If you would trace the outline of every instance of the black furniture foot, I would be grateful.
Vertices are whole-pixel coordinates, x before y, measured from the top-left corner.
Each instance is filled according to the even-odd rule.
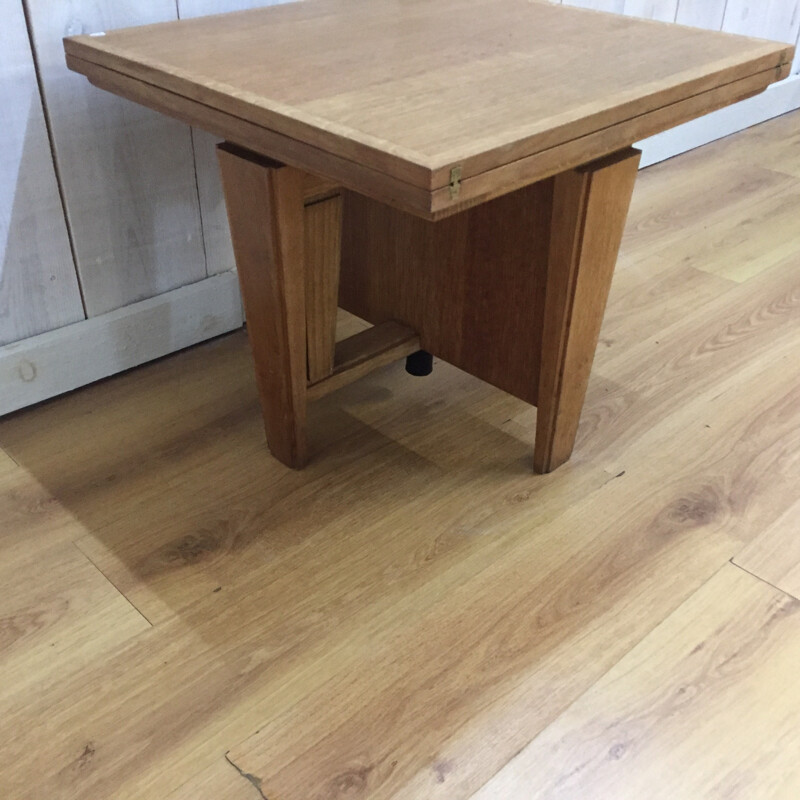
[[[431,374],[433,367],[433,357],[431,353],[423,350],[419,350],[406,357],[406,371],[413,376],[427,376]]]

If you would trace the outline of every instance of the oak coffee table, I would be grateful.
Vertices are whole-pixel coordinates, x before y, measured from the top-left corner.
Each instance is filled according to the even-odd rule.
[[[410,371],[426,372],[432,354],[538,407],[534,456],[535,471],[548,473],[571,455],[640,156],[632,143],[762,91],[789,74],[794,49],[788,45],[526,0],[309,0],[236,13],[66,38],[67,65],[98,86],[223,137],[218,154],[269,447],[278,460],[297,469],[306,463],[306,403],[393,360],[410,356]],[[337,305],[368,321],[373,327],[339,343],[334,342]]]

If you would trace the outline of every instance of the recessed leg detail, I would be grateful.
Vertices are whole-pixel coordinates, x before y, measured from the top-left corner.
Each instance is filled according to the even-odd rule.
[[[537,473],[549,473],[568,460],[572,453],[611,282],[641,155],[638,150],[629,150],[557,176],[555,180],[549,257],[546,281],[534,468]]]
[[[304,174],[298,171],[226,144],[219,146],[218,153],[233,243],[269,448],[276,458],[291,468],[303,467],[307,458],[306,434],[307,370],[304,243]]]

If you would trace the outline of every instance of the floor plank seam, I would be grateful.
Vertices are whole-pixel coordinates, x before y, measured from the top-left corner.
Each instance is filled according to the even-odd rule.
[[[22,468],[22,466],[13,456],[8,450],[4,448],[0,448],[0,452],[1,452],[10,459],[13,464],[18,468]]]
[[[230,757],[229,751],[225,753],[225,760],[246,780],[257,790],[262,800],[269,800],[262,790],[262,779],[241,769]]]
[[[77,541],[72,541],[72,544],[81,554],[126,601],[145,621],[151,629],[155,627],[151,621],[119,588],[79,545]]]
[[[744,567],[735,561],[736,555],[730,559],[730,563],[735,567],[741,570],[760,582],[769,586],[775,590],[796,601],[800,601],[800,597],[797,597],[784,589],[765,579]]]
[[[494,773],[472,793],[470,797],[478,796],[485,786],[491,782],[497,774],[505,769],[523,752],[527,749],[564,715],[574,706],[578,704],[586,695],[612,671],[636,648],[652,635],[671,617],[676,613],[722,571],[728,565],[727,561],[704,580],[668,613],[641,636],[616,660],[577,696],[549,720],[531,740],[523,745]],[[620,476],[613,476],[610,480],[613,480]]]

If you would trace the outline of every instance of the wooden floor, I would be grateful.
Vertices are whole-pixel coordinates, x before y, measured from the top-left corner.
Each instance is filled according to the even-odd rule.
[[[311,416],[313,462],[305,472],[289,472],[266,455],[245,335],[237,333],[0,421],[0,796],[5,800],[254,800],[612,800],[797,799],[800,795],[800,216],[800,115],[794,113],[641,173],[573,462],[547,477],[531,474],[535,410],[441,363],[429,379],[412,379],[395,364],[315,404]]]

